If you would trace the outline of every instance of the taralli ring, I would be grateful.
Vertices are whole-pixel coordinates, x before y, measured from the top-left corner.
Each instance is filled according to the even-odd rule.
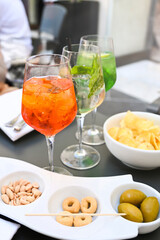
[[[80,204],[79,200],[73,197],[70,197],[66,198],[63,202],[62,206],[64,211],[68,211],[72,213],[78,213],[80,209]]]
[[[91,197],[86,197],[82,199],[81,202],[81,209],[82,213],[95,213],[97,209],[97,202],[95,198]]]
[[[75,216],[74,221],[74,225],[75,227],[79,227],[87,225],[91,223],[92,221],[92,217],[90,216],[85,216],[81,215],[83,216]]]
[[[71,213],[67,211],[64,211],[60,213],[63,214],[68,214],[71,216],[58,216],[56,217],[56,221],[63,225],[69,226],[72,227],[73,225],[73,221],[74,219]]]

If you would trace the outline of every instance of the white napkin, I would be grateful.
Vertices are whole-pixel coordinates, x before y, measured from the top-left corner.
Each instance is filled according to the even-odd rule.
[[[0,238],[4,240],[11,240],[15,233],[16,233],[20,226],[20,224],[15,223],[11,222],[1,219],[0,220],[0,233],[1,237]]]
[[[22,89],[19,89],[12,92],[4,94],[5,95],[0,96],[0,127],[5,134],[13,141],[15,141],[33,130],[34,129],[27,125],[22,128],[22,130],[18,132],[16,132],[13,128],[5,127],[5,123],[7,122],[18,115],[21,111],[21,103],[22,93]],[[21,117],[17,120],[19,121],[21,118]]]
[[[133,97],[135,97],[146,102],[151,103],[160,97],[160,63],[156,63],[148,60],[142,60],[144,61],[140,61],[126,65],[117,68],[117,79],[116,83],[113,88],[114,89],[129,95]]]

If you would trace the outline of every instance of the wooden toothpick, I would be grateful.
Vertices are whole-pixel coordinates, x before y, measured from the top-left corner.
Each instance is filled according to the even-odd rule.
[[[70,215],[75,216],[124,216],[127,214],[125,213],[27,213],[29,214],[25,214],[25,216],[72,216]]]

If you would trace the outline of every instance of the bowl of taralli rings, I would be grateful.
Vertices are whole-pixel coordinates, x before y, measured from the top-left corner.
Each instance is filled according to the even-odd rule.
[[[112,193],[111,198],[112,207],[114,208],[116,212],[121,213],[125,213],[126,215],[120,217],[122,217],[124,221],[128,221],[132,224],[137,226],[138,228],[138,233],[143,234],[151,232],[160,227],[160,194],[158,191],[147,185],[142,183],[134,182],[136,183],[130,183],[118,186]]]
[[[160,167],[160,116],[152,113],[144,112],[136,112],[126,111],[128,112],[119,113],[110,117],[105,122],[103,126],[104,137],[106,145],[110,152],[118,159],[126,165],[130,167],[142,170],[148,170]]]
[[[63,211],[59,213],[57,217],[56,216],[56,221],[63,225],[69,226],[72,227],[80,227],[85,226],[91,223],[92,221],[92,213],[94,217],[95,212],[96,214],[97,208],[97,202],[96,198],[90,196],[86,196],[86,197],[81,199],[81,201],[78,199],[74,197],[68,197],[64,199],[62,203],[62,207]]]

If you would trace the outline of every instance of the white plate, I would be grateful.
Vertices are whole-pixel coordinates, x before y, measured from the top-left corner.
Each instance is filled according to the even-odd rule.
[[[143,226],[147,224],[131,222],[119,216],[117,217],[94,217],[93,222],[86,226],[77,228],[78,227],[67,227],[56,222],[55,217],[47,216],[24,216],[28,213],[49,213],[62,211],[62,201],[67,197],[72,196],[78,198],[80,201],[83,197],[92,196],[96,198],[98,202],[98,208],[97,212],[104,213],[115,213],[117,207],[120,194],[125,189],[136,186],[136,188],[143,190],[147,195],[149,192],[153,195],[157,196],[160,202],[160,194],[152,188],[144,184],[133,182],[131,175],[126,175],[111,177],[88,178],[80,177],[67,176],[54,173],[45,170],[28,163],[18,160],[10,158],[0,157],[0,186],[7,184],[11,181],[14,181],[23,178],[32,182],[37,181],[40,185],[40,189],[42,193],[41,197],[30,204],[22,206],[13,206],[5,204],[0,198],[0,208],[1,214],[10,218],[38,232],[48,236],[60,239],[76,240],[89,239],[96,240],[129,239],[137,236],[138,232],[143,233],[149,232],[154,230],[160,226],[160,216],[155,222],[149,223],[147,228]]]

